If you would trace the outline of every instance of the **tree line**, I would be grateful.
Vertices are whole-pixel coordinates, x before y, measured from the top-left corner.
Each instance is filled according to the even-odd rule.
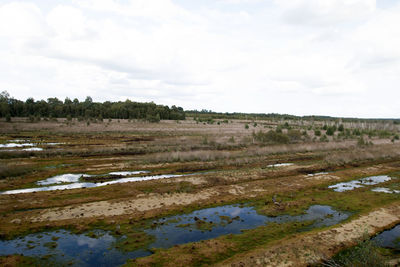
[[[321,122],[329,121],[335,123],[339,121],[344,122],[355,122],[359,123],[363,122],[368,123],[372,123],[387,122],[395,124],[400,124],[400,119],[398,118],[387,119],[377,118],[364,119],[358,118],[351,118],[324,116],[317,115],[299,116],[287,114],[269,113],[242,113],[238,112],[228,113],[216,112],[209,110],[204,109],[202,110],[187,110],[186,113],[187,116],[196,118],[202,121],[208,121],[214,119],[230,119],[253,120],[267,120],[284,121],[288,120],[295,121],[323,121]]]
[[[165,105],[158,105],[152,102],[146,103],[135,102],[130,100],[114,102],[109,101],[103,102],[94,102],[90,96],[86,97],[85,101],[80,101],[76,98],[72,100],[68,98],[62,101],[55,97],[44,100],[36,100],[29,98],[25,101],[18,100],[12,97],[4,90],[0,95],[0,117],[26,117],[31,116],[55,118],[91,118],[134,119],[142,119],[154,122],[161,120],[185,120],[185,113],[183,108],[173,105],[171,108]]]

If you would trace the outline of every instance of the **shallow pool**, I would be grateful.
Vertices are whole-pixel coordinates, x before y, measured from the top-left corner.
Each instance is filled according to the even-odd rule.
[[[150,248],[168,248],[178,244],[201,241],[229,234],[239,234],[246,229],[251,229],[271,223],[300,222],[312,221],[312,224],[302,228],[301,232],[318,227],[334,225],[348,218],[350,213],[337,211],[328,206],[315,205],[306,210],[304,214],[295,216],[285,215],[273,217],[258,214],[252,206],[228,205],[218,207],[203,209],[187,214],[171,216],[153,221],[150,227],[135,230],[142,231],[154,237],[154,242],[149,245],[135,251],[123,252],[115,247],[116,242],[123,240],[125,236],[114,237],[109,232],[100,230],[95,231],[99,238],[93,238],[83,234],[74,234],[68,231],[64,230],[33,234],[7,241],[0,240],[0,255],[21,254],[28,256],[42,257],[48,255],[48,262],[70,263],[76,266],[117,266],[125,263],[127,259],[151,255]]]
[[[393,228],[389,230],[384,231],[373,238],[372,240],[376,242],[377,245],[381,247],[393,249],[400,250],[400,225],[398,225]]]
[[[360,188],[365,186],[368,185],[376,185],[380,183],[386,182],[391,180],[392,178],[386,175],[382,175],[380,176],[373,176],[347,182],[344,182],[329,186],[328,188],[332,188],[333,190],[337,192],[341,192],[353,190],[356,188]]]

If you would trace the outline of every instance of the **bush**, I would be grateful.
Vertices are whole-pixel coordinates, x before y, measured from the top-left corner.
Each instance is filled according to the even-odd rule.
[[[6,117],[6,122],[11,122],[11,118],[10,114],[7,114]]]
[[[323,142],[329,142],[329,140],[325,134],[321,137],[320,136],[320,141]]]
[[[158,123],[160,120],[160,115],[157,113],[156,115],[152,115],[148,114],[146,117],[146,121],[153,123]]]
[[[358,129],[354,129],[352,134],[358,136],[362,135],[361,134],[360,130]]]
[[[338,128],[338,131],[343,132],[344,131],[344,127],[343,124],[340,124]]]
[[[207,145],[208,144],[208,140],[207,136],[204,136],[203,139],[202,143],[203,145]]]
[[[321,131],[319,130],[314,130],[314,135],[317,136],[321,136]]]
[[[328,127],[326,133],[326,135],[331,136],[333,136],[336,130],[336,126],[330,126],[332,127]]]
[[[247,124],[245,124],[245,129],[249,129],[249,125]]]
[[[257,133],[253,133],[253,136],[255,140],[263,143],[271,143],[284,144],[289,143],[290,139],[289,139],[288,135],[282,134],[283,133],[278,133],[275,131],[269,130],[271,131],[269,131],[265,133],[261,131],[260,131]]]
[[[291,129],[290,131],[289,129],[287,135],[290,141],[292,142],[296,142],[301,140],[302,135],[300,131],[299,130]]]

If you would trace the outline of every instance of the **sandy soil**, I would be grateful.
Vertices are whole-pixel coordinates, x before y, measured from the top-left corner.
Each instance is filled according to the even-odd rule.
[[[103,216],[107,217],[141,212],[173,205],[188,205],[198,201],[211,198],[217,194],[216,190],[209,189],[211,190],[205,190],[200,193],[195,194],[181,193],[166,195],[154,194],[150,194],[146,196],[142,196],[136,199],[117,202],[102,201],[73,206],[69,206],[62,208],[47,209],[41,212],[41,215],[32,219],[32,222],[51,221],[55,221],[76,218],[85,218]]]
[[[373,211],[366,215],[361,216],[351,221],[327,230],[296,236],[292,238],[279,241],[267,248],[259,249],[245,254],[237,255],[217,266],[304,266],[321,261],[321,260],[330,258],[342,248],[353,245],[358,240],[366,233],[372,235],[396,224],[400,223],[400,201],[388,206]]]
[[[63,207],[43,209],[39,214],[35,213],[29,220],[33,222],[57,221],[78,218],[104,217],[130,214],[133,216],[140,216],[141,212],[155,210],[161,208],[165,209],[172,206],[186,206],[204,200],[210,202],[221,197],[230,195],[234,198],[252,197],[256,197],[261,194],[269,194],[273,192],[282,192],[282,186],[288,191],[304,188],[316,183],[326,182],[326,180],[337,180],[341,178],[329,174],[325,179],[314,177],[316,179],[306,179],[301,175],[296,177],[284,177],[277,179],[273,179],[262,181],[256,181],[240,184],[242,185],[229,185],[210,188],[202,190],[196,193],[151,194],[145,195],[139,195],[134,199],[115,201],[100,201],[76,205],[71,205]],[[278,183],[279,187],[274,186]],[[174,178],[178,180],[183,178]]]
[[[178,206],[186,206],[204,201],[208,203],[214,203],[215,200],[225,198],[233,199],[254,198],[258,196],[269,194],[283,194],[310,187],[311,186],[325,183],[330,181],[334,182],[344,179],[339,176],[331,174],[320,175],[309,177],[303,175],[280,177],[254,181],[248,180],[239,184],[233,185],[215,186],[211,188],[203,189],[195,193],[190,193],[156,194],[154,193],[138,195],[129,199],[103,201],[63,206],[65,207],[48,208],[38,211],[26,212],[23,220],[35,222],[58,221],[79,218],[105,217],[123,215],[140,216],[145,212],[155,210],[162,208],[165,209]],[[380,165],[372,167],[368,167],[363,170],[356,171],[367,174],[390,169],[390,167]],[[205,178],[197,177],[181,177],[179,178],[167,179],[171,182],[176,182],[176,179],[190,181],[198,179],[201,184]],[[10,220],[16,218],[11,215]]]

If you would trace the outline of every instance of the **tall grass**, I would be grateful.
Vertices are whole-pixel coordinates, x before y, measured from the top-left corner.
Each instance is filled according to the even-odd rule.
[[[323,263],[322,262],[322,266],[329,267],[385,267],[391,266],[387,262],[385,258],[380,254],[379,254],[377,245],[367,237],[364,237],[367,239],[358,241],[357,245],[351,248],[345,250],[341,252],[336,255],[331,259]]]

